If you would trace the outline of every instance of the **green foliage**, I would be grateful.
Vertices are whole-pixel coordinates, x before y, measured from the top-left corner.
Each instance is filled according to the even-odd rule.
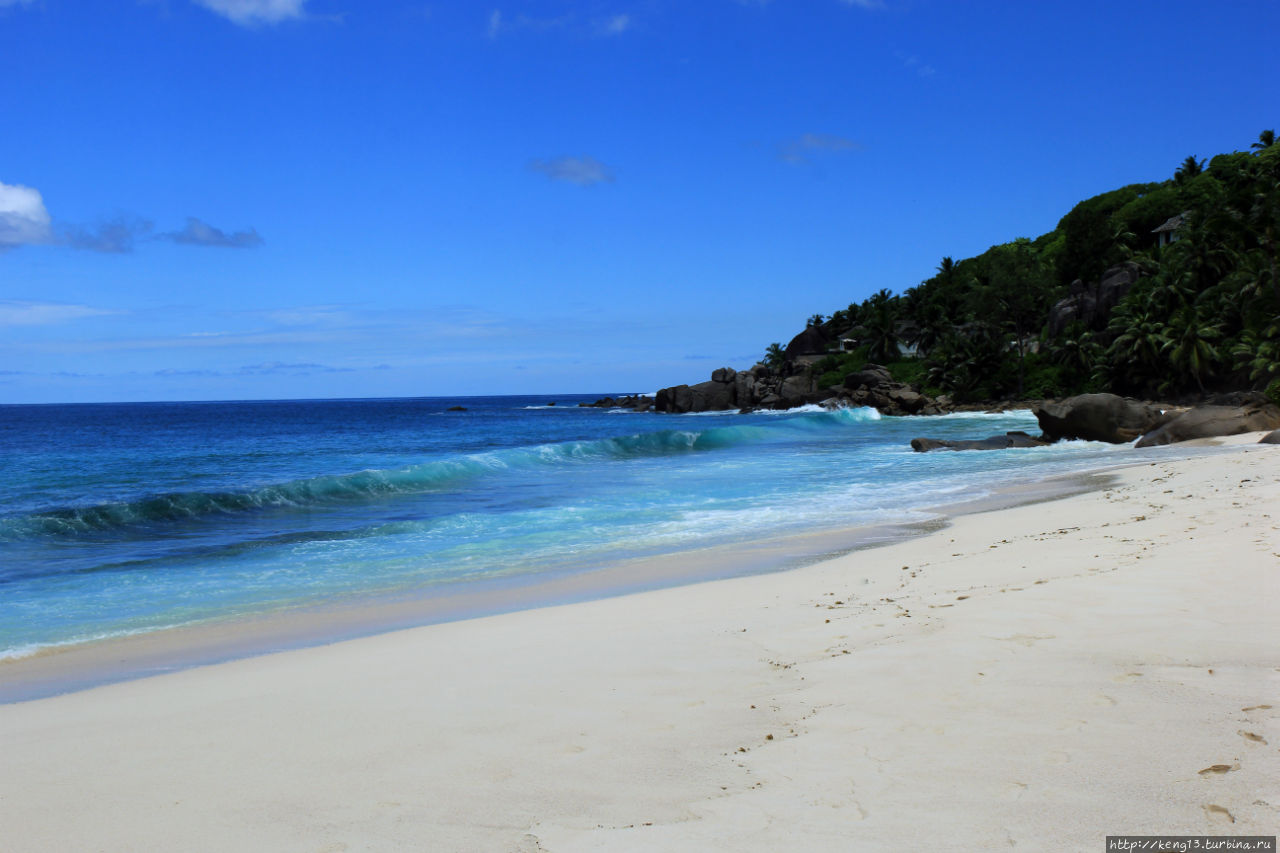
[[[1270,383],[1264,392],[1271,402],[1280,405],[1280,377]]]
[[[865,346],[849,352],[829,354],[814,364],[811,372],[818,377],[817,387],[823,389],[842,384],[845,376],[860,369],[868,361]]]
[[[1037,353],[1028,357],[1023,397],[1030,399],[1036,399],[1066,396],[1076,384],[1072,375],[1064,365],[1056,364]]]
[[[900,300],[886,289],[882,289],[864,302],[859,312],[862,321],[855,331],[859,334],[868,357],[872,362],[881,363],[897,358],[903,338],[900,326]]]
[[[1151,241],[1151,232],[1166,221],[1186,209],[1179,190],[1171,185],[1152,185],[1155,187],[1132,199],[1111,215],[1110,221],[1129,232]]]
[[[1203,172],[1205,162],[1203,159],[1197,160],[1194,155],[1189,155],[1182,163],[1174,173],[1175,182],[1184,182],[1199,175]]]
[[[1032,240],[1015,239],[968,259],[942,258],[934,275],[898,296],[885,289],[834,314],[809,318],[829,336],[852,336],[862,343],[860,352],[827,356],[813,368],[821,386],[834,385],[868,361],[887,365],[896,379],[967,402],[1016,396],[1045,397],[1104,390],[1137,395],[1180,394],[1191,390],[1261,388],[1280,394],[1280,149],[1272,131],[1264,131],[1248,151],[1184,160],[1170,181],[1125,186],[1078,203],[1053,230]],[[1048,337],[1049,310],[1077,277],[1085,283],[1083,302],[1116,299],[1116,291],[1099,289],[1100,274],[1121,261],[1135,263],[1141,277],[1116,304],[1106,300],[1100,310],[1080,309],[1092,328],[1076,322]],[[1186,214],[1173,242],[1157,251],[1152,230],[1178,214]],[[775,343],[765,363],[779,364],[782,355]],[[920,358],[901,358],[904,344],[913,345]]]
[[[891,361],[883,365],[889,372],[893,380],[916,387],[921,387],[926,380],[927,368],[925,361],[919,358],[910,358]]]
[[[784,350],[779,342],[774,342],[767,347],[766,352],[762,360],[765,365],[771,369],[776,369],[782,365],[785,360]]]

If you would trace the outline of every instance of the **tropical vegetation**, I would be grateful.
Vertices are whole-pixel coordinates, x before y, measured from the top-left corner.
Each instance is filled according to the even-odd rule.
[[[1079,202],[1050,232],[1033,239],[1019,238],[962,261],[944,256],[932,277],[898,294],[884,289],[829,316],[815,313],[807,323],[831,343],[832,352],[810,368],[825,386],[869,361],[887,365],[897,377],[962,402],[1056,396],[1103,390],[1146,397],[1175,397],[1224,390],[1265,389],[1280,398],[1280,147],[1269,129],[1246,151],[1221,154],[1206,161],[1189,155],[1166,181],[1128,185]],[[765,361],[776,368],[785,362],[784,348],[774,343]]]

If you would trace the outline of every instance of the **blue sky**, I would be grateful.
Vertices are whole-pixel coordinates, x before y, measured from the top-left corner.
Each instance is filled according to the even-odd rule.
[[[930,276],[942,256],[967,257],[1001,241],[1048,232],[1076,201],[1126,183],[1167,178],[1185,156],[1248,149],[1261,129],[1280,126],[1274,64],[1280,5],[1273,2],[957,2],[953,0],[586,0],[582,2],[397,2],[380,0],[0,0],[0,402],[212,399],[646,391],[705,378],[717,365],[748,366],[771,341],[786,341],[813,312],[829,313],[886,286],[898,292]]]

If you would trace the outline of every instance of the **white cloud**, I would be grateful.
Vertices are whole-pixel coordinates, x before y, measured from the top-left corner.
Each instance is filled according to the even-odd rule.
[[[30,187],[0,183],[0,251],[18,246],[51,242],[52,237],[49,214],[46,209],[40,192]]]
[[[126,253],[132,251],[135,239],[145,236],[150,233],[152,226],[150,222],[134,218],[118,217],[113,220],[100,223],[92,227],[69,225],[59,225],[58,243],[74,248],[109,253]]]
[[[862,146],[855,141],[835,135],[807,133],[795,139],[785,141],[778,146],[778,157],[788,163],[801,164],[810,162],[810,155],[815,152],[840,152],[861,150]]]
[[[0,326],[29,326],[58,324],[88,317],[112,314],[117,312],[83,305],[25,301],[0,301]]]
[[[495,8],[487,15],[485,33],[489,39],[494,40],[500,37],[518,33],[543,34],[557,33],[581,38],[617,36],[632,29],[633,22],[629,14],[616,14],[600,18],[591,18],[572,12],[555,17],[534,17],[524,14],[511,15]]]
[[[604,36],[610,36],[622,34],[630,28],[631,24],[630,16],[626,14],[618,14],[598,22],[596,28],[597,34]]]
[[[253,227],[243,231],[229,233],[206,223],[195,217],[188,217],[186,226],[183,230],[159,235],[161,238],[181,244],[229,248],[252,248],[262,245],[263,240]]]
[[[582,186],[589,186],[600,183],[613,181],[613,175],[604,164],[590,156],[573,157],[567,156],[546,160],[534,160],[529,165],[530,169],[541,173],[553,180],[564,181]]]
[[[254,26],[262,24],[275,24],[290,19],[305,17],[305,7],[307,0],[192,0],[197,4],[242,26]]]
[[[932,66],[924,63],[915,55],[909,55],[897,50],[895,55],[903,64],[907,68],[915,71],[916,74],[921,77],[928,77],[932,76],[936,73],[936,69]]]

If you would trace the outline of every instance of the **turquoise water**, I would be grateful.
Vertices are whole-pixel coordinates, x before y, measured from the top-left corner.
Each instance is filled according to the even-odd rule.
[[[809,531],[924,519],[930,506],[982,496],[1003,485],[1122,462],[1133,450],[1079,441],[1036,450],[914,454],[908,440],[919,435],[974,438],[1016,429],[1036,430],[1030,413],[890,419],[868,409],[757,414],[657,415],[576,407],[585,397],[515,397],[43,406],[0,406],[0,657],[19,657],[53,646],[298,607],[404,593],[421,595],[499,578],[528,578],[552,572],[589,572],[634,557]]]

